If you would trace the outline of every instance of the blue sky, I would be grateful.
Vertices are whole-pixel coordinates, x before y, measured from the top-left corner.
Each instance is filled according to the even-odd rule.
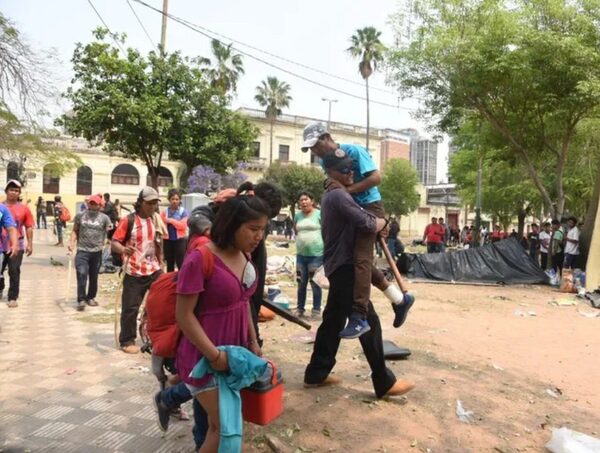
[[[226,36],[293,61],[352,80],[356,83],[347,82],[296,66],[240,45],[239,48],[311,80],[363,97],[365,93],[357,63],[345,50],[349,45],[349,39],[356,29],[371,25],[381,30],[384,43],[391,44],[394,39],[388,17],[399,9],[397,0],[371,0],[367,1],[321,0],[288,1],[258,0],[252,2],[239,0],[169,0],[169,13]],[[10,0],[3,2],[2,12],[15,22],[34,48],[54,48],[62,62],[54,70],[57,84],[62,91],[69,85],[71,74],[70,59],[76,43],[91,41],[91,30],[100,25],[100,20],[86,0]],[[245,74],[238,84],[238,94],[233,107],[241,106],[259,108],[254,100],[255,88],[266,76],[274,75],[290,84],[293,101],[286,113],[327,119],[327,103],[322,101],[322,97],[338,99],[332,110],[332,120],[362,125],[366,123],[365,102],[309,83],[249,58],[244,57]],[[381,88],[385,91],[371,90],[372,99],[394,105],[400,104],[408,110],[371,104],[371,122],[372,126],[396,129],[414,127],[424,132],[425,125],[411,118],[409,111],[419,105],[413,100],[398,100],[398,94],[385,85],[385,75],[380,72],[370,78],[371,86]],[[124,32],[128,35],[127,45],[147,52],[152,48],[152,44],[137,21],[126,0],[91,0],[94,5],[113,32]],[[172,21],[168,22],[166,47],[168,51],[178,50],[189,56],[210,56],[210,39]],[[160,40],[161,15],[131,0],[129,0],[155,44]],[[438,174],[445,174],[445,151],[438,163]],[[162,0],[144,0],[157,8],[162,8]]]

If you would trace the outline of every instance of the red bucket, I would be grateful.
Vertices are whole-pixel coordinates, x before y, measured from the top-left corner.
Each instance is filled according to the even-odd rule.
[[[284,387],[281,373],[275,366],[274,362],[268,361],[272,370],[271,377],[266,373],[266,379],[258,379],[252,386],[242,389],[240,393],[242,401],[242,414],[245,421],[260,425],[267,425],[283,413],[283,397]]]

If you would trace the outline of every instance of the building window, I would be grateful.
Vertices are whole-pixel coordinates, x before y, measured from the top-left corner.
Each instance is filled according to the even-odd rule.
[[[260,142],[255,141],[255,142],[252,143],[251,148],[253,152],[252,157],[259,158],[260,158]]]
[[[19,164],[16,162],[12,161],[8,163],[6,170],[6,177],[7,181],[10,180],[19,180],[20,182],[20,177]]]
[[[48,164],[43,169],[43,193],[47,193],[58,194],[60,191],[60,178],[54,168],[52,168],[52,165]]]
[[[91,168],[86,166],[82,166],[77,169],[76,190],[76,195],[92,195],[92,178],[93,176]]]
[[[289,152],[290,148],[289,145],[279,145],[279,161],[285,162],[289,161]]]
[[[111,176],[111,184],[135,185],[139,185],[139,173],[135,167],[129,164],[120,164],[113,169]]]
[[[173,186],[173,178],[172,174],[170,170],[166,168],[161,166],[159,168],[158,187],[166,187]],[[151,186],[152,184],[151,174],[147,174],[147,186]]]

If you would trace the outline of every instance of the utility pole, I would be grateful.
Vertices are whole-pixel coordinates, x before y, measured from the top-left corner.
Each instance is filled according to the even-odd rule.
[[[476,239],[474,243],[476,247],[480,245],[480,239],[481,217],[481,201],[482,179],[482,162],[484,156],[480,155],[478,164],[477,177],[476,202],[476,213],[475,226],[476,232],[475,237]]]
[[[322,98],[322,101],[328,102],[328,117],[327,126],[328,130],[330,128],[331,116],[332,103],[335,103],[339,101],[336,99],[334,99]]]
[[[162,20],[161,35],[161,47],[160,51],[162,56],[164,56],[166,47],[166,38],[167,24],[168,4],[168,0],[163,0]]]

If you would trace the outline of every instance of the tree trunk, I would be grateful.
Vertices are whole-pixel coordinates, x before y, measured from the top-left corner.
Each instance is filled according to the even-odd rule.
[[[270,122],[270,151],[269,164],[270,166],[273,162],[273,132],[274,122],[273,118]]]
[[[366,145],[367,151],[369,151],[369,147],[370,125],[370,116],[369,95],[369,89],[368,78],[369,77],[365,78],[366,86],[366,111],[367,115],[366,122]]]
[[[600,192],[600,178],[597,178],[595,184],[593,194],[585,217],[583,226],[580,237],[580,265],[585,269],[588,258],[593,233],[595,225],[596,215],[599,206]]]
[[[158,191],[158,179],[159,177],[158,172],[158,168],[154,167],[153,167],[148,168],[148,169],[151,180],[151,186]]]
[[[518,237],[522,239],[524,231],[525,223],[525,219],[527,215],[527,213],[525,209],[520,209],[518,215]]]

